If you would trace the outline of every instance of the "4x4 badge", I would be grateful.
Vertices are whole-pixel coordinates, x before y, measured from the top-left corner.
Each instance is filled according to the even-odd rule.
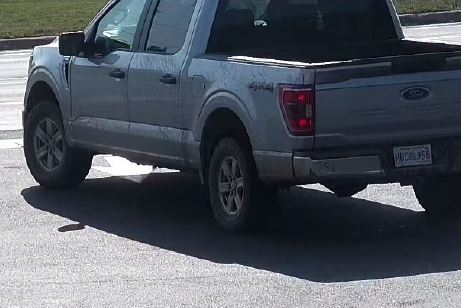
[[[274,91],[274,83],[256,82],[251,82],[248,87],[251,89],[255,90],[253,91],[262,90],[266,90],[272,92]]]

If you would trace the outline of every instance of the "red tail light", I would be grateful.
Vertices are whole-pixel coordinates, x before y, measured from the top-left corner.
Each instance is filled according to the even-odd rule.
[[[315,92],[313,88],[302,88],[290,86],[282,86],[281,89],[281,99],[280,97],[281,106],[289,131],[294,135],[312,135],[315,131]]]

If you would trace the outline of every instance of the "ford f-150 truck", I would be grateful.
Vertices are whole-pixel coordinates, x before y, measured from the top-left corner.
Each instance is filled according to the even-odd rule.
[[[405,40],[392,0],[115,0],[109,2],[84,32],[62,34],[53,44],[35,48],[30,60],[24,115],[24,151],[30,171],[40,185],[54,189],[69,188],[82,182],[90,170],[93,156],[102,153],[122,156],[133,162],[197,173],[208,188],[212,208],[218,224],[226,230],[237,232],[253,227],[272,201],[278,188],[311,183],[321,183],[341,197],[350,197],[373,183],[396,183],[413,186],[417,197],[428,214],[436,215],[461,212],[461,46]]]

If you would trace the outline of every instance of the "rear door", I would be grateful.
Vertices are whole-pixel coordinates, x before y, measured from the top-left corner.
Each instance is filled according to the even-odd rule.
[[[192,29],[191,21],[195,10],[197,0],[156,0],[152,6],[150,18],[146,23],[145,30],[139,52],[135,54],[130,65],[128,82],[130,125],[129,133],[131,137],[132,146],[134,150],[156,156],[158,161],[177,163],[184,160],[184,152],[182,151],[181,138],[183,130],[183,126],[180,109],[181,71],[187,55]]]
[[[147,13],[146,9],[150,0],[120,0],[107,10],[98,22],[94,42],[94,54],[87,58],[76,57],[71,64],[70,77],[72,108],[73,128],[77,142],[115,147],[126,147],[126,136],[129,124],[127,95],[128,91],[128,68],[134,53],[138,25],[142,19],[143,14]]]
[[[319,69],[316,73],[316,139],[315,144],[316,148],[331,147],[339,147],[380,143],[394,143],[399,141],[405,145],[429,142],[431,138],[461,135],[461,97],[459,93],[461,86],[461,57],[448,54],[409,56],[395,58],[380,62]]]

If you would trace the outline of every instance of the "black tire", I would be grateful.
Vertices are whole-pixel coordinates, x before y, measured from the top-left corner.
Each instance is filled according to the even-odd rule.
[[[212,155],[210,165],[208,179],[209,194],[214,216],[218,224],[223,229],[235,233],[240,233],[253,230],[258,226],[262,217],[262,210],[265,198],[274,198],[276,195],[276,189],[269,190],[259,181],[254,161],[250,149],[232,138],[224,138],[217,144]],[[224,162],[230,158],[235,159],[239,167],[241,177],[243,180],[243,195],[240,209],[231,215],[225,208],[226,193],[220,193],[220,177],[225,176],[222,170]],[[236,195],[239,190],[237,182]],[[228,201],[230,197],[230,192],[226,200]],[[235,200],[234,205],[238,203]]]
[[[428,215],[438,217],[456,215],[461,215],[461,175],[451,176],[438,178],[426,179],[422,185],[414,186],[414,191],[417,198],[422,207],[423,207]]]
[[[43,187],[51,189],[64,189],[74,187],[83,182],[90,170],[93,156],[86,152],[69,146],[67,141],[60,110],[55,103],[48,101],[41,101],[31,110],[26,119],[24,131],[24,151],[27,164],[30,171],[35,180]],[[49,121],[50,119],[53,124],[53,128],[56,133],[61,132],[59,141],[53,142],[53,144],[59,145],[60,160],[56,157],[53,149],[52,159],[54,167],[47,170],[44,162],[38,157],[37,142],[36,135],[39,125],[43,125],[44,121]],[[48,143],[41,143],[48,145],[41,147],[49,150]],[[50,152],[44,155],[50,156]]]

